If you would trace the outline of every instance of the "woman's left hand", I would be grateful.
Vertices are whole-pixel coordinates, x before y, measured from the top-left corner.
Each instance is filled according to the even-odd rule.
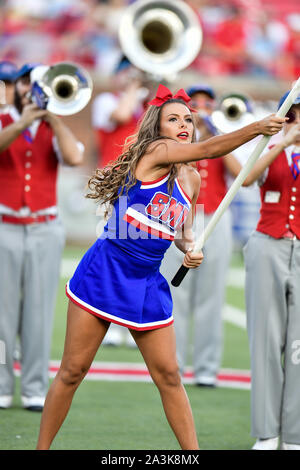
[[[188,268],[191,269],[193,269],[199,267],[202,262],[204,258],[203,253],[202,251],[198,252],[193,252],[191,247],[186,253],[183,261],[183,265]]]

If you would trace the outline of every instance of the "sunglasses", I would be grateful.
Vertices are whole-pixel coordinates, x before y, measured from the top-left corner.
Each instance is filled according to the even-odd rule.
[[[296,112],[292,111],[288,111],[286,115],[286,116],[288,119],[287,123],[290,124],[294,122],[295,122],[296,118]]]

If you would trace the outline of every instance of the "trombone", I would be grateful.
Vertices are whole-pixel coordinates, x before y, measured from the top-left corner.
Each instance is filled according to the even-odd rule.
[[[249,98],[245,95],[238,93],[231,93],[224,95],[221,99],[217,109],[213,112],[211,118],[212,122],[219,132],[224,133],[231,132],[249,124],[254,122],[255,118]]]
[[[41,109],[46,109],[55,114],[64,116],[74,114],[82,110],[87,104],[91,98],[93,86],[92,80],[88,72],[75,64],[66,62],[62,62],[51,66],[47,66],[41,65],[34,68],[30,75],[32,85],[31,94],[31,98]]]

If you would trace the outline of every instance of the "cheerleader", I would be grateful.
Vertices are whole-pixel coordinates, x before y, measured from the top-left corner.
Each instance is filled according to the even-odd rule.
[[[102,234],[84,256],[66,288],[66,292],[69,298],[68,319],[64,352],[60,368],[49,390],[43,412],[37,449],[48,449],[67,414],[75,391],[89,369],[96,353],[111,323],[116,323],[128,328],[141,352],[154,382],[159,390],[167,419],[182,449],[194,450],[199,448],[190,404],[182,384],[177,363],[170,291],[167,282],[158,271],[165,252],[173,240],[184,255],[184,265],[189,268],[197,268],[203,260],[203,253],[193,253],[192,216],[199,191],[200,179],[194,167],[187,164],[200,159],[223,156],[259,134],[272,135],[281,130],[284,120],[273,115],[230,134],[214,137],[205,142],[195,143],[193,116],[188,104],[189,98],[182,89],[173,96],[167,88],[160,85],[155,98],[151,101],[140,125],[137,134],[118,159],[103,169],[98,169],[89,181],[90,197],[107,205],[111,215]]]

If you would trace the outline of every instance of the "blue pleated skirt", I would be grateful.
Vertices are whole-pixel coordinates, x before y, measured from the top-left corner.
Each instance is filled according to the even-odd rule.
[[[127,250],[126,243],[119,240],[112,240],[108,238],[99,238],[86,253],[80,262],[73,276],[67,284],[66,293],[70,300],[90,313],[108,321],[136,330],[149,330],[164,327],[173,323],[172,309],[173,305],[170,290],[167,282],[159,271],[161,259],[142,259]],[[143,243],[148,242],[144,239]]]

